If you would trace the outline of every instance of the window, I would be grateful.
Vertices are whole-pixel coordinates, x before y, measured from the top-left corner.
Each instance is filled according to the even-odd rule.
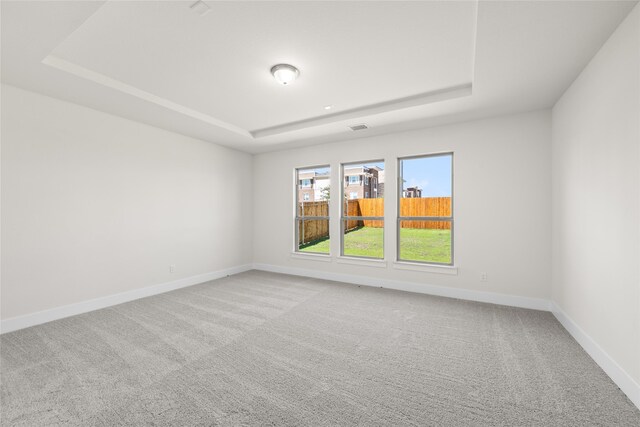
[[[329,182],[330,172],[330,166],[322,166],[296,169],[296,182],[301,184],[295,188],[296,207],[295,218],[295,249],[299,252],[329,254],[330,245],[329,226],[329,197],[330,193],[328,185],[322,188],[311,190],[302,188],[311,186],[311,180]],[[309,201],[312,193],[314,201]]]
[[[399,167],[398,194],[403,196],[399,198],[398,235],[397,255],[399,261],[406,261],[449,265],[453,265],[453,230],[454,226],[453,207],[453,153],[405,158],[399,159]]]
[[[347,189],[354,177],[358,183],[361,179],[357,176],[350,176],[345,180],[345,171],[354,169],[363,170],[376,165],[378,169],[372,169],[371,172],[376,175],[384,169],[384,161],[373,161],[365,163],[343,164],[341,170],[344,186],[342,190],[341,223],[341,255],[346,256],[373,258],[384,258],[384,198],[370,197],[370,193],[362,191],[364,198],[357,192],[350,192],[347,198]]]
[[[364,184],[366,185],[369,185],[369,179],[368,175],[365,175],[365,180]]]
[[[348,183],[351,185],[355,185],[359,184],[359,176],[357,175],[350,175],[352,176],[348,176]]]

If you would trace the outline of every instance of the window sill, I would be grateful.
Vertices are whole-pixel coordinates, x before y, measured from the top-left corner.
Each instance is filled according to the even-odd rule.
[[[290,256],[295,259],[300,259],[317,261],[326,262],[331,262],[332,260],[331,256],[328,254],[305,253],[296,252],[292,252]]]
[[[352,257],[345,257],[344,256],[336,258],[336,263],[355,265],[367,266],[381,268],[387,268],[387,262],[383,260],[377,259],[372,259]]]
[[[438,265],[416,263],[400,261],[396,261],[394,264],[394,268],[404,270],[409,270],[426,272],[450,275],[458,275],[458,268],[454,266]]]

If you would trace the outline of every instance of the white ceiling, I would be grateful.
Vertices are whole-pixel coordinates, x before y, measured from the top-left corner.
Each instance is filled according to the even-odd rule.
[[[2,81],[14,85],[205,140],[253,152],[346,139],[494,115],[551,107],[632,7],[636,1],[479,1],[293,2],[205,2],[212,9],[202,17],[190,8],[194,1],[32,2],[2,1]],[[300,78],[288,87],[277,84],[268,72],[272,65],[285,62],[300,68]],[[347,126],[365,122],[371,128],[354,134]]]

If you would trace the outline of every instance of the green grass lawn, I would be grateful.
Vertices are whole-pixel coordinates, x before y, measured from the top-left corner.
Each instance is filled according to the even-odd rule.
[[[412,229],[403,228],[400,232],[400,259],[408,261],[416,261],[442,263],[451,263],[451,235],[450,230]],[[383,258],[383,228],[363,227],[344,234],[344,254],[348,256],[360,256],[378,258]],[[305,245],[300,248],[301,252],[329,253],[330,238],[322,240]]]
[[[361,227],[348,232],[344,235],[344,256],[354,256],[378,258],[383,258],[384,253],[383,246],[383,228]]]
[[[407,261],[415,261],[450,264],[451,262],[451,234],[450,230],[427,229],[414,229],[402,228],[400,231],[400,259]]]
[[[299,251],[303,252],[318,253],[328,254],[330,250],[330,238],[328,237],[309,243],[300,246]]]

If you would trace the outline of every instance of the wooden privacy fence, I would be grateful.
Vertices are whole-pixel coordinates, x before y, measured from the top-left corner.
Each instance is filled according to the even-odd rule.
[[[432,198],[402,198],[400,205],[400,216],[415,216],[446,217],[451,215],[451,197],[434,197]],[[448,221],[402,221],[401,228],[423,229],[450,229],[452,224]]]
[[[363,213],[363,206],[359,201],[370,200],[378,200],[382,201],[385,199],[352,199],[345,201],[346,211],[348,217],[365,216]],[[348,220],[346,224],[346,230],[350,230],[359,227],[365,226],[365,223],[371,223],[375,222],[378,223],[381,221],[370,221],[352,220]],[[378,225],[379,228],[382,225]],[[383,206],[382,204],[379,206]]]
[[[298,210],[297,214],[301,217],[318,216],[329,216],[329,208],[328,201],[316,201],[312,202],[300,202],[298,205]]]
[[[418,216],[445,217],[451,215],[451,197],[434,197],[432,198],[401,198],[400,203],[400,216]],[[358,216],[363,217],[384,217],[384,198],[371,198],[369,199],[354,199],[345,201],[347,216],[352,217]],[[329,225],[327,220],[304,220],[305,225],[303,230],[303,221],[299,225],[299,240],[300,244],[311,242],[329,236]],[[329,216],[328,201],[316,201],[314,202],[300,202],[298,208],[298,216]],[[450,221],[402,221],[402,228],[427,229],[450,229]],[[378,228],[383,227],[383,221],[377,220],[347,220],[346,229],[350,230],[361,226]]]
[[[303,244],[315,241],[329,236],[329,220],[308,220],[306,221],[300,221],[298,225],[298,239],[300,244]],[[329,206],[327,201],[315,201],[313,202],[302,202],[298,204],[298,216],[304,217],[315,216],[329,216]]]

